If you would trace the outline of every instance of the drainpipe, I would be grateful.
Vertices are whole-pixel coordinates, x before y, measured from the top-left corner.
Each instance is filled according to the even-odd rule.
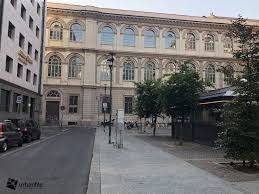
[[[42,92],[41,94],[42,88],[42,73],[44,53],[45,46],[44,48],[45,31],[45,23],[47,6],[46,5],[46,0],[43,1],[42,16],[41,33],[41,45],[40,50],[41,48],[40,57],[40,63],[39,74],[38,91],[38,95],[41,96],[42,96]],[[39,105],[38,109],[40,108],[41,104],[41,99],[38,103]],[[39,120],[39,116],[38,114],[38,118]]]

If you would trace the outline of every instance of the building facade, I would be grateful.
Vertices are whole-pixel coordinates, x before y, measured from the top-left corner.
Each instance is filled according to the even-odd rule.
[[[27,119],[31,118],[37,120],[39,119],[39,107],[42,85],[40,78],[42,64],[40,63],[40,59],[44,50],[43,43],[42,33],[44,33],[44,18],[45,16],[44,9],[45,4],[43,0],[2,0],[0,6],[1,11],[0,12],[1,16],[0,19],[1,23],[0,40],[0,87],[0,120],[9,119],[25,118]]]
[[[42,123],[50,123],[77,124],[96,123],[104,120],[102,104],[109,96],[105,94],[105,87],[109,88],[110,71],[107,62],[110,51],[116,55],[113,67],[113,87],[112,96],[113,110],[112,114],[115,115],[117,109],[125,109],[126,119],[135,119],[133,112],[134,82],[140,82],[150,79],[156,79],[166,74],[178,71],[176,60],[182,62],[186,61],[205,79],[212,82],[216,88],[222,88],[228,85],[224,81],[224,75],[216,70],[223,65],[232,69],[234,77],[240,70],[239,64],[232,57],[231,50],[238,46],[226,37],[227,27],[231,22],[232,18],[225,18],[212,15],[208,17],[197,17],[155,13],[100,8],[89,6],[80,6],[64,4],[49,3],[46,27],[46,46],[43,70],[43,79],[44,89],[42,101]],[[249,20],[250,25],[259,25],[257,20]]]

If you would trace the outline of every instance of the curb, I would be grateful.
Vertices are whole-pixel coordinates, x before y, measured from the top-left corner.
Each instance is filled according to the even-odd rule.
[[[88,185],[87,194],[101,194],[101,181],[100,164],[100,145],[97,143],[96,138],[98,128],[97,127],[96,131],[94,143],[93,154],[91,162],[91,167],[90,172]]]

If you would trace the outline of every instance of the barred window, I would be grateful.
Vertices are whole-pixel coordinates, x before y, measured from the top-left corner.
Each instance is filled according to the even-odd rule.
[[[63,27],[59,22],[55,22],[51,25],[50,30],[50,39],[55,40],[62,40],[63,38]]]
[[[133,81],[134,79],[134,65],[132,63],[128,62],[126,62],[125,64],[124,62],[123,69],[123,80],[128,81]]]
[[[205,80],[212,83],[215,83],[215,67],[213,65],[209,65],[206,70],[205,73]]]
[[[155,78],[155,65],[152,63],[147,63],[146,65],[145,63],[144,70],[144,81],[150,80],[154,80]]]
[[[187,36],[185,44],[185,49],[188,50],[195,50],[196,47],[195,36],[193,33],[188,33]]]
[[[72,24],[70,28],[70,40],[72,41],[79,42],[83,41],[83,30],[81,25],[77,23],[73,24]]]
[[[77,113],[78,111],[78,96],[70,96],[69,99],[69,113]]]
[[[134,47],[135,45],[135,32],[130,28],[126,28],[124,32],[123,39],[123,45],[125,46]]]
[[[125,97],[124,100],[124,108],[125,114],[132,114],[133,112],[133,97],[132,96],[130,97]]]
[[[57,98],[60,97],[60,93],[59,92],[55,90],[51,90],[47,95],[47,97],[53,97]]]
[[[48,68],[48,76],[51,77],[61,77],[61,60],[58,56],[54,55],[55,56],[51,56],[49,59]]]
[[[108,26],[106,26],[102,29],[101,36],[101,44],[108,45],[113,45],[114,37],[115,34],[112,28]]]
[[[69,66],[68,75],[69,78],[81,78],[81,61],[79,57],[72,57],[69,62]]]
[[[156,46],[156,39],[155,32],[152,31],[152,30],[148,30],[144,32],[144,47],[151,48],[155,48]]]
[[[206,34],[205,41],[205,50],[208,51],[214,51],[214,45],[215,47],[214,38],[212,35],[208,34],[207,36]]]
[[[176,38],[175,33],[171,32],[167,32],[166,36],[165,37],[165,48],[176,48]]]

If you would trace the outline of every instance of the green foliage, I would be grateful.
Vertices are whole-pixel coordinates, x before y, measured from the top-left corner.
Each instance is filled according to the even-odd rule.
[[[235,92],[237,96],[233,102],[229,104],[224,108],[223,115],[224,119],[223,124],[223,130],[219,133],[219,137],[216,143],[225,150],[227,159],[229,158],[246,161],[247,159],[252,165],[254,161],[259,159],[259,126],[258,122],[259,82],[259,66],[258,53],[259,49],[258,45],[259,35],[259,31],[257,31],[251,26],[246,25],[246,20],[240,17],[231,24],[228,35],[239,44],[239,48],[233,53],[235,59],[239,60],[240,64],[243,68],[241,75],[236,78],[232,78],[231,83],[235,88]]]
[[[155,80],[149,81],[142,83],[136,83],[136,94],[135,111],[140,118],[153,118],[155,125],[157,118],[157,117],[164,113],[173,117],[177,116],[183,118],[189,117],[191,113],[196,107],[198,103],[200,94],[204,91],[205,84],[199,77],[198,73],[186,65],[187,62],[183,64],[178,63],[179,68],[180,66],[179,72],[173,74],[167,75],[161,80]],[[155,126],[154,124],[154,132],[155,130]]]
[[[136,94],[135,111],[140,118],[147,118],[151,117],[154,122],[154,136],[155,134],[157,117],[160,116],[161,112],[162,112],[162,108],[160,96],[161,88],[161,80],[150,80],[143,83],[135,83],[136,85]]]
[[[169,115],[172,115],[172,113],[181,117],[186,117],[190,116],[191,112],[197,107],[199,100],[199,95],[203,92],[205,88],[205,84],[200,78],[198,73],[186,65],[186,63],[182,64],[179,63],[180,69],[178,73],[173,74],[168,77],[166,81],[163,82],[163,86],[162,99],[164,111]]]

